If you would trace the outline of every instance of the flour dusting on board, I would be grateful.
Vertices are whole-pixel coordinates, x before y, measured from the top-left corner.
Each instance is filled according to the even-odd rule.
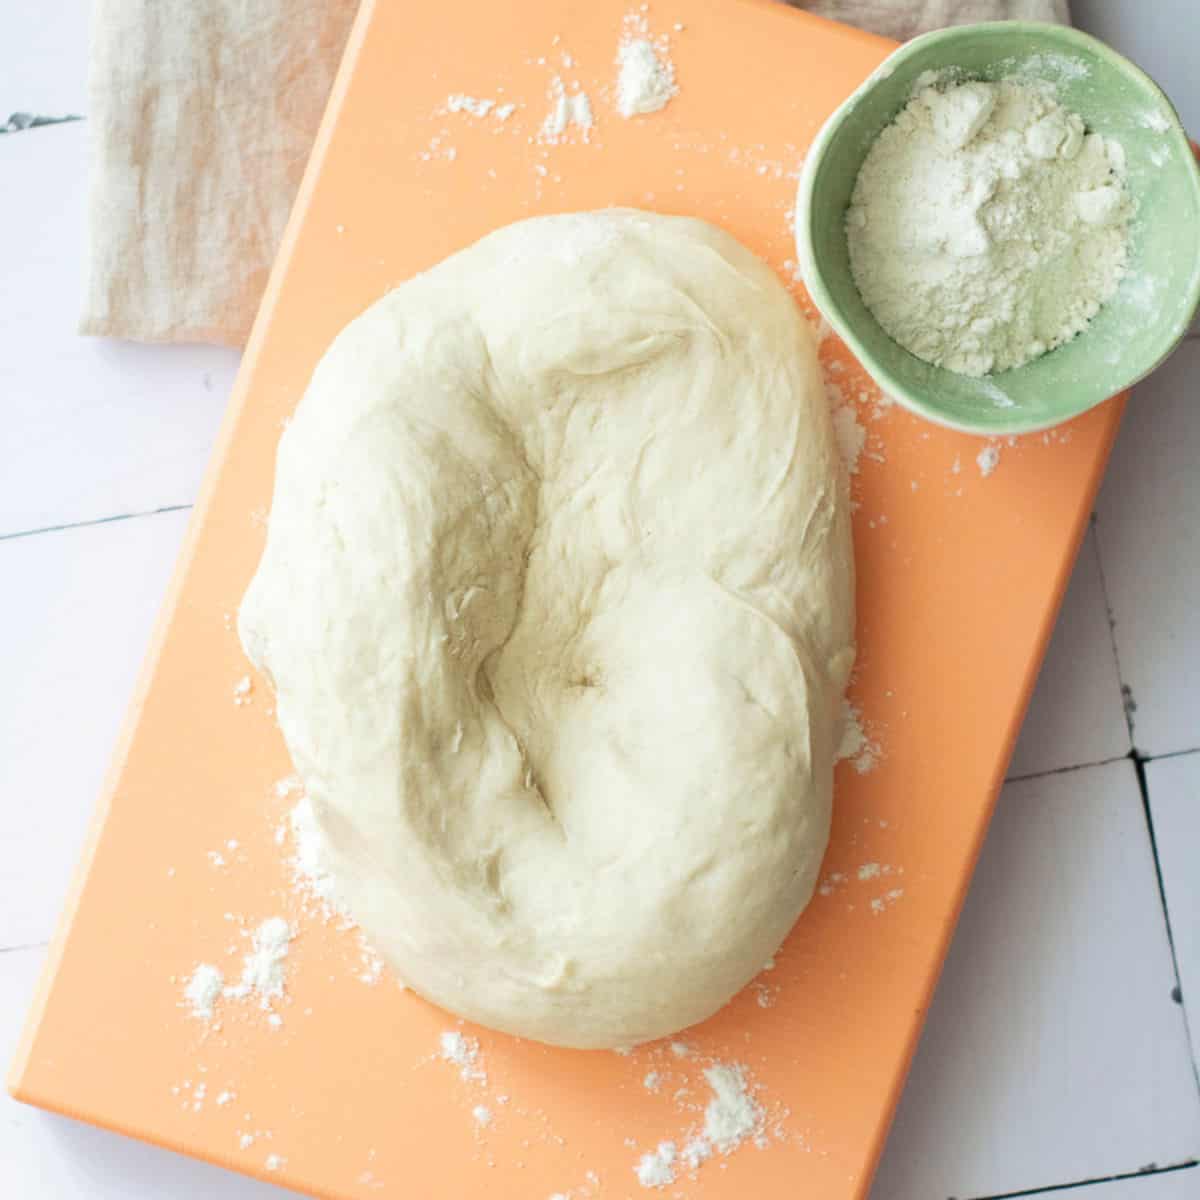
[[[740,1063],[714,1062],[703,1070],[703,1078],[710,1091],[701,1124],[688,1126],[673,1138],[660,1140],[654,1149],[642,1153],[632,1168],[643,1188],[660,1188],[675,1182],[680,1169],[695,1172],[715,1155],[730,1156],[747,1140],[752,1140],[761,1147],[766,1144],[767,1112],[757,1098],[746,1068]]]
[[[481,1063],[479,1045],[475,1038],[469,1037],[456,1030],[442,1032],[439,1042],[441,1058],[459,1068],[460,1077],[466,1081],[487,1083],[487,1075]]]
[[[617,107],[621,116],[627,119],[660,111],[678,94],[674,64],[670,56],[668,38],[664,35],[651,39],[647,22],[642,12],[626,16],[616,58],[618,70],[616,91]]]
[[[989,477],[999,464],[1000,456],[1000,447],[994,444],[988,444],[976,457],[976,462],[981,476],[985,478]]]
[[[302,794],[277,832],[276,841],[282,845],[290,832],[294,854],[287,860],[292,876],[293,887],[306,913],[328,923],[336,920],[339,930],[355,932],[358,943],[359,965],[355,977],[362,983],[376,986],[385,976],[385,963],[379,953],[367,940],[359,925],[348,913],[337,894],[336,883],[327,856],[326,842],[310,800]],[[295,778],[278,782],[275,791],[281,798],[289,796],[302,787]]]
[[[551,106],[543,123],[540,137],[544,142],[557,143],[563,139],[572,126],[581,130],[585,141],[589,139],[594,120],[589,96],[579,89],[577,83],[569,88],[557,74],[551,80],[550,89]]]
[[[670,1141],[660,1142],[654,1151],[644,1154],[635,1167],[634,1171],[640,1184],[647,1188],[659,1188],[675,1182],[675,1165],[678,1155],[675,1143]]]
[[[848,700],[843,700],[841,734],[836,757],[837,761],[849,760],[859,774],[866,774],[873,770],[881,757],[880,745],[869,737],[859,708]]]
[[[225,985],[223,972],[214,964],[200,963],[195,967],[185,983],[182,1003],[192,1016],[210,1023],[212,1030],[221,1028],[215,1020],[220,1002],[257,1000],[259,1009],[268,1012],[268,1023],[277,1027],[282,1019],[272,1011],[273,1003],[285,998],[286,978],[286,961],[290,944],[296,933],[283,917],[271,917],[261,923],[251,934],[252,948],[244,957],[240,982],[232,985]]]
[[[491,117],[502,122],[507,120],[516,110],[516,105],[510,102],[501,102],[495,99],[475,97],[464,93],[453,93],[447,97],[445,110],[448,114],[465,113],[477,118]]]
[[[223,976],[221,971],[211,964],[201,963],[196,966],[184,989],[184,1002],[193,1016],[207,1021],[213,1019],[215,1006],[221,995],[223,987]]]
[[[226,998],[239,999],[257,997],[262,1008],[268,1010],[271,1001],[283,997],[286,983],[286,962],[291,942],[295,935],[289,923],[282,917],[272,917],[264,921],[252,932],[252,950],[245,956],[240,983],[225,988],[223,994]]]
[[[618,66],[617,100],[619,113],[626,118],[653,113],[665,107],[678,90],[675,81],[673,64],[667,59],[659,57],[650,41],[644,37],[623,42],[618,53]]]

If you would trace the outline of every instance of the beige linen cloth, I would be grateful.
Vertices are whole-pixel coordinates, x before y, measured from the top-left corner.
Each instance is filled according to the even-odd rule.
[[[90,334],[149,341],[200,341],[242,346],[248,335],[355,11],[358,0],[93,0],[89,114],[92,154],[89,212],[90,250],[81,331]],[[797,6],[899,39],[943,25],[999,18],[1068,20],[1066,0],[797,0]]]

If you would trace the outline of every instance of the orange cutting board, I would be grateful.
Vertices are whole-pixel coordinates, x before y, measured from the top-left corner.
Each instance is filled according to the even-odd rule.
[[[457,1024],[389,979],[364,984],[356,935],[303,912],[274,832],[291,802],[272,787],[290,768],[262,681],[238,704],[233,686],[248,671],[230,621],[262,548],[276,441],[320,354],[341,326],[391,286],[502,224],[536,213],[624,204],[703,217],[726,228],[773,264],[812,312],[792,274],[789,211],[804,150],[826,116],[889,52],[888,42],[769,3],[666,0],[640,12],[652,33],[668,35],[681,92],[662,113],[626,121],[614,109],[614,56],[628,8],[614,0],[542,0],[465,6],[365,0],[232,399],[10,1082],[17,1098],[323,1196],[531,1199],[646,1196],[633,1171],[639,1155],[695,1126],[708,1093],[699,1071],[711,1060],[740,1062],[770,1118],[764,1140],[680,1174],[668,1195],[846,1200],[865,1195],[1117,425],[1121,403],[1112,402],[1060,431],[1000,446],[1000,463],[986,479],[975,463],[982,444],[889,408],[833,338],[823,342],[824,363],[869,434],[855,481],[860,657],[853,689],[878,760],[840,765],[825,883],[769,971],[710,1022],[686,1034],[687,1058],[660,1044],[626,1054],[556,1050],[475,1029],[487,1080],[463,1078],[437,1055],[439,1034]],[[218,1030],[180,1007],[183,982],[198,960],[236,976],[247,927],[278,913],[296,921],[282,1025],[273,1029],[254,1006],[222,1004]],[[596,125],[549,145],[538,137],[554,74],[591,95]],[[458,91],[519,105],[509,119],[443,111]],[[471,1117],[475,1104],[493,1113],[486,1127]]]

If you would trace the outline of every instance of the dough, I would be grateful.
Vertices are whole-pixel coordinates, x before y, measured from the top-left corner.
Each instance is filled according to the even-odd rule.
[[[279,724],[324,834],[340,899],[405,982],[433,1003],[485,1025],[562,1046],[609,1047],[655,1039],[708,1017],[763,968],[811,896],[826,843],[841,697],[853,659],[853,571],[847,495],[809,330],[773,273],[724,232],[694,220],[613,210],[533,219],[501,229],[385,296],[337,336],[281,440],[267,546],[239,614],[247,654],[275,682]]]

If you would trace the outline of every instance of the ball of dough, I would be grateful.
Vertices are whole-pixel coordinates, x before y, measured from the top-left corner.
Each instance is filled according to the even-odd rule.
[[[811,333],[773,272],[729,236],[702,222],[623,209],[532,219],[501,229],[388,294],[343,330],[326,354],[281,441],[266,550],[239,612],[247,654],[275,682],[279,724],[323,831],[340,899],[406,984],[436,1004],[485,1025],[558,1045],[603,1048],[657,1039],[710,1016],[763,968],[810,898],[826,844],[841,697],[853,659],[853,566],[846,483],[832,435]]]

